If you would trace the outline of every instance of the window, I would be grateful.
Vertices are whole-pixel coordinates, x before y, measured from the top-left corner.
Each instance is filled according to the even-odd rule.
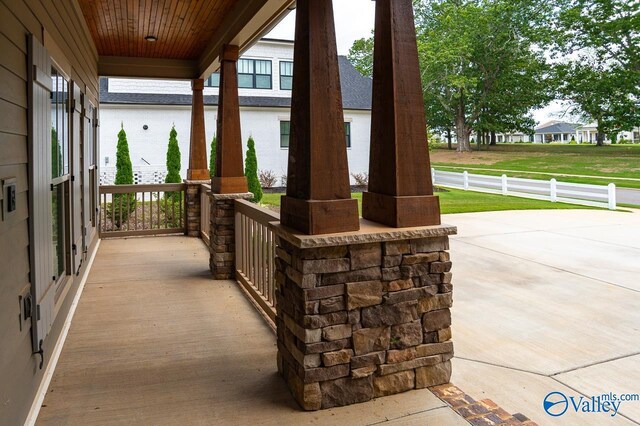
[[[88,142],[89,159],[89,183],[88,181],[89,189],[89,215],[91,226],[96,228],[97,224],[97,184],[96,180],[97,168],[97,154],[96,121],[97,112],[92,104],[90,102],[87,114],[88,118]]]
[[[211,76],[205,80],[205,84],[204,82],[205,87],[219,87],[220,83],[220,74],[221,73],[218,72],[211,74]]]
[[[346,141],[346,145],[348,149],[349,148],[351,147],[351,123],[349,122],[345,122],[344,125]]]
[[[281,148],[289,148],[290,131],[290,121],[280,121],[280,144]],[[351,147],[351,122],[345,122],[344,125],[346,145],[347,149]]]
[[[243,88],[272,89],[272,64],[270,60],[240,59],[238,62],[238,87]]]
[[[289,146],[290,128],[290,122],[288,121],[280,121],[280,144],[281,148],[288,148]]]
[[[60,282],[60,278],[66,275],[70,268],[66,268],[70,260],[69,247],[67,236],[69,220],[68,216],[69,184],[70,180],[69,167],[69,82],[53,67],[51,73],[52,83],[51,104],[51,147],[50,151],[51,161],[51,187],[52,239],[53,274],[56,282]]]
[[[280,90],[292,90],[293,72],[293,62],[287,61],[280,61]]]

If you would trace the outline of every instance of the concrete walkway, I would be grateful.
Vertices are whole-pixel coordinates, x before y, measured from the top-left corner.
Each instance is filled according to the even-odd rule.
[[[628,213],[588,210],[554,210],[550,211],[513,211],[451,215],[443,217],[443,222],[458,226],[459,235],[452,239],[451,249],[454,275],[453,339],[455,347],[452,382],[478,399],[489,398],[508,411],[521,412],[540,424],[615,425],[640,424],[640,402],[623,402],[616,417],[603,413],[575,413],[571,408],[561,417],[550,417],[542,408],[543,398],[552,391],[559,391],[568,396],[593,396],[608,393],[640,393],[640,212]]]

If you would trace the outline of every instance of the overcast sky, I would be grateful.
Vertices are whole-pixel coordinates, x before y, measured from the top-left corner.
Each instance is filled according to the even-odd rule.
[[[355,40],[370,36],[374,27],[375,7],[375,2],[371,0],[334,0],[333,5],[336,30],[337,47],[339,55],[347,55],[350,48]],[[273,38],[292,40],[294,39],[295,20],[295,9],[275,28],[266,37]],[[533,113],[535,120],[540,123],[554,119],[563,119],[557,116],[563,111],[562,106],[556,102],[552,102],[549,106]]]

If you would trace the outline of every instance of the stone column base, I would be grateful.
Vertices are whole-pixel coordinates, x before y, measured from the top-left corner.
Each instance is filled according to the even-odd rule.
[[[210,197],[210,269],[214,279],[235,279],[235,216],[234,203],[236,199],[244,199],[248,200],[253,198],[253,193],[229,194],[216,194],[212,193]]]
[[[397,229],[361,220],[361,231],[323,236],[310,236],[295,234],[280,225],[271,225],[277,236],[276,281],[278,368],[299,404],[306,410],[315,410],[363,402],[375,398],[446,383],[450,380],[453,349],[451,338],[451,319],[452,291],[448,236],[456,233],[456,229],[447,225]]]
[[[200,237],[201,221],[201,205],[200,190],[202,184],[209,184],[211,180],[187,180],[183,180],[186,185],[185,204],[185,210],[186,214],[185,216],[186,234],[191,237]]]

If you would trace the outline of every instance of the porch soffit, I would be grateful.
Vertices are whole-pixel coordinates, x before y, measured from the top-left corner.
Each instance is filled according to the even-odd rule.
[[[244,51],[286,15],[295,0],[77,0],[79,4],[99,55],[99,75],[107,76],[190,79],[207,76],[217,68],[217,56],[223,44],[238,44]],[[155,41],[144,40],[148,36],[156,37]]]

